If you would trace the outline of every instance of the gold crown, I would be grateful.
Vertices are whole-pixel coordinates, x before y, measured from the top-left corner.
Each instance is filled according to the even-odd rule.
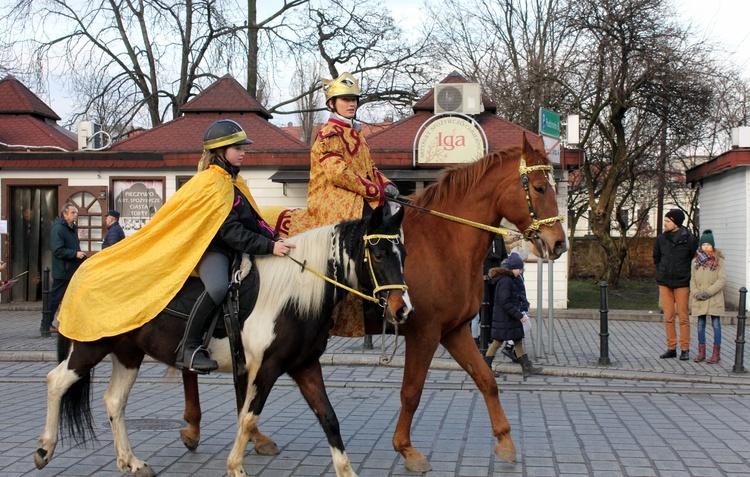
[[[333,80],[322,79],[324,92],[325,90],[326,101],[334,97],[350,95],[359,97],[360,93],[357,80],[348,72],[344,72],[337,78]]]

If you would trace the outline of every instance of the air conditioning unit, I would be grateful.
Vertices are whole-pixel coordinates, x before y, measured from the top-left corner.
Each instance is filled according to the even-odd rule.
[[[101,125],[92,121],[83,121],[78,124],[78,150],[97,149],[102,146],[102,135],[98,133],[95,137],[94,134],[101,131]]]
[[[750,127],[744,126],[743,127],[731,128],[732,147],[746,148],[750,146]]]
[[[481,89],[479,83],[449,83],[445,84],[437,84],[434,89],[434,110],[435,114],[450,112],[460,113],[470,115],[475,114],[479,114],[484,111],[481,95]]]

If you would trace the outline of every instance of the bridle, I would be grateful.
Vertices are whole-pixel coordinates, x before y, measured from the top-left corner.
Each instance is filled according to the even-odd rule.
[[[310,267],[305,262],[301,262],[290,255],[285,255],[290,259],[302,267],[302,271],[307,270],[326,281],[334,285],[358,296],[366,300],[376,303],[385,309],[387,305],[387,297],[377,297],[378,293],[385,290],[400,290],[405,291],[409,288],[404,284],[378,285],[373,266],[369,251],[368,245],[376,245],[380,239],[385,239],[390,241],[395,244],[399,243],[400,239],[400,235],[393,235],[373,234],[363,236],[365,248],[364,262],[368,264],[371,279],[374,286],[371,297],[359,291],[341,283]]]
[[[535,171],[547,171],[550,184],[554,187],[555,184],[552,175],[553,166],[542,164],[531,166],[526,166],[525,158],[522,156],[520,161],[519,172],[529,210],[529,214],[533,222],[524,230],[523,235],[524,239],[529,240],[533,240],[536,236],[536,234],[542,225],[552,226],[556,221],[564,222],[564,216],[560,215],[543,219],[537,219],[533,207],[530,195],[530,191],[528,173]]]

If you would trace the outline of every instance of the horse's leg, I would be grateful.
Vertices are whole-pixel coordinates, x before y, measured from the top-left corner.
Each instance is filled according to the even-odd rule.
[[[250,431],[250,438],[254,446],[255,452],[260,455],[279,455],[280,450],[274,440],[262,433],[256,425]],[[243,374],[238,381],[238,387],[241,389],[247,389],[247,374]]]
[[[137,362],[136,366],[126,367],[117,355],[112,354],[112,373],[109,385],[103,398],[112,430],[118,468],[122,471],[129,469],[137,477],[154,477],[156,474],[148,463],[137,458],[134,454],[129,440],[125,423],[125,410],[129,393],[136,379],[141,361],[144,355],[139,349],[136,353],[140,356],[131,355],[127,356],[128,363]]]
[[[183,369],[182,374],[183,387],[185,399],[184,419],[187,423],[187,427],[180,430],[180,436],[181,440],[188,450],[193,451],[197,449],[200,439],[200,424],[202,416],[199,393],[197,374]]]
[[[65,360],[47,374],[46,380],[47,384],[47,413],[44,431],[39,439],[39,446],[34,455],[34,459],[37,469],[42,469],[48,464],[52,457],[59,439],[58,430],[59,426],[61,398],[70,387],[82,377],[75,372],[67,367],[68,360]]]
[[[412,445],[410,437],[410,431],[414,415],[419,405],[427,374],[431,361],[439,342],[439,336],[426,328],[414,326],[405,331],[405,364],[401,392],[401,410],[392,442],[395,450],[405,457],[405,467],[409,470],[415,472],[427,472],[431,470],[431,466],[425,456],[415,449]]]
[[[492,371],[485,363],[471,335],[470,326],[461,325],[443,336],[441,342],[446,349],[457,362],[472,378],[482,393],[488,409],[494,434],[498,441],[494,449],[495,454],[498,458],[515,465],[517,461],[516,449],[510,435],[510,426],[499,399],[497,382]]]
[[[261,411],[271,387],[266,390],[258,386],[256,379],[259,370],[259,366],[254,360],[248,360],[247,389],[245,396],[245,401],[238,415],[238,428],[234,443],[229,453],[227,460],[227,473],[229,477],[236,477],[247,476],[243,464],[244,454],[248,444],[252,430],[257,429],[257,424],[260,410],[257,413],[250,410],[255,409],[256,391],[261,403],[260,406]],[[266,392],[263,398],[263,392]]]
[[[357,475],[352,468],[341,437],[339,422],[328,397],[326,391],[319,359],[315,358],[310,361],[309,365],[290,373],[290,375],[298,385],[301,393],[317,417],[326,435],[331,451],[333,463],[337,477],[356,477]]]

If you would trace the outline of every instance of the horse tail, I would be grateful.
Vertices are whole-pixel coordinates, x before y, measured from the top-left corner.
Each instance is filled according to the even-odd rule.
[[[91,390],[92,370],[89,370],[69,387],[61,398],[59,427],[61,436],[66,437],[72,437],[77,445],[83,444],[90,440],[96,440],[91,409],[92,388]],[[58,361],[61,363],[68,358],[72,344],[71,340],[60,334],[57,347]]]

